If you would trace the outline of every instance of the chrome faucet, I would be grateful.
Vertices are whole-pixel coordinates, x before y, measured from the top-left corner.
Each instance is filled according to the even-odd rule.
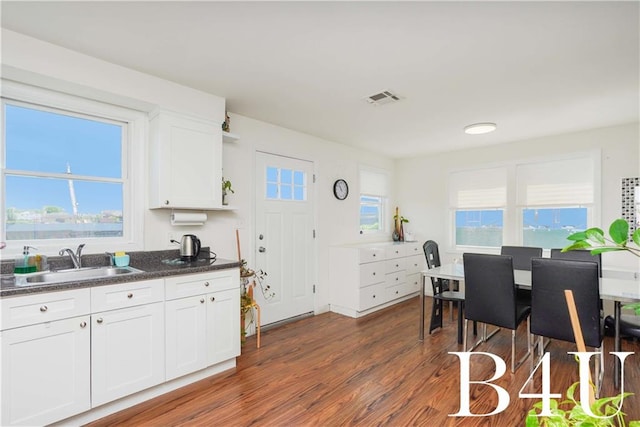
[[[82,267],[81,257],[82,249],[84,248],[85,244],[80,244],[76,250],[75,254],[72,249],[68,248],[64,248],[59,251],[59,256],[64,256],[66,252],[67,255],[68,254],[72,262],[75,269],[78,269]]]
[[[114,260],[115,254],[110,252],[105,252],[105,253],[109,258],[109,266],[113,267],[115,264]]]

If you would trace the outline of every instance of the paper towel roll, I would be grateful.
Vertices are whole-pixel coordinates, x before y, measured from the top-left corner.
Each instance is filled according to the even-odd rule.
[[[202,225],[206,222],[207,218],[207,213],[171,213],[171,225],[179,226],[194,225]]]

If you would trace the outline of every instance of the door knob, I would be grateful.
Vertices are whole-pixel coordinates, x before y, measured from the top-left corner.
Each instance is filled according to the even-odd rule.
[[[261,246],[259,248],[259,252],[263,253],[266,252],[266,248],[265,248]]]

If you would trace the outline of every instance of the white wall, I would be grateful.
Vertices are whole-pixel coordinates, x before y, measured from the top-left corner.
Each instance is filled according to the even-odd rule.
[[[524,159],[559,155],[596,149],[601,150],[601,197],[602,207],[599,225],[606,229],[612,220],[621,217],[621,178],[640,176],[639,149],[640,141],[638,123],[597,129],[568,134],[552,136],[469,150],[443,153],[435,155],[396,161],[396,195],[407,217],[411,219],[413,228],[421,241],[432,239],[439,243],[444,261],[449,261],[461,255],[453,252],[449,243],[447,178],[450,170]],[[603,263],[605,267],[620,266],[630,268],[637,267],[637,260],[628,253],[603,254]]]

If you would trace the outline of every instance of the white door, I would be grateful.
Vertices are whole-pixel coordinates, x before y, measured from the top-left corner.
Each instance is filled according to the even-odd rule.
[[[315,268],[314,245],[313,194],[313,162],[258,152],[256,156],[256,225],[255,248],[256,268],[264,270],[267,274],[263,284],[271,286],[265,296],[259,288],[254,291],[254,296],[262,310],[261,324],[265,325],[314,311],[313,272]]]

